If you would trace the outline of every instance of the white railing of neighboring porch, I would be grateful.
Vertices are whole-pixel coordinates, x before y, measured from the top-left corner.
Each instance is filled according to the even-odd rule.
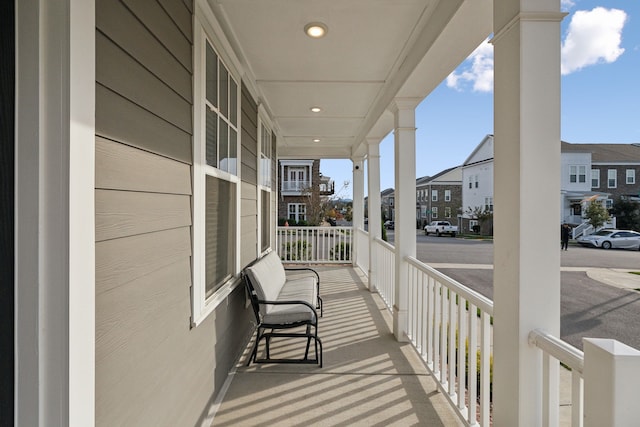
[[[409,298],[407,335],[415,349],[425,362],[445,395],[469,425],[490,426],[492,328],[493,302],[485,297],[412,257],[407,257]]]
[[[368,232],[361,228],[357,228],[355,233],[356,237],[357,256],[356,264],[361,270],[367,274],[369,270],[369,236]]]
[[[352,262],[353,235],[354,235],[352,227],[291,227],[286,226],[277,228],[277,246],[278,254],[283,261],[289,263],[338,263],[343,264]]]
[[[395,287],[395,249],[392,245],[376,237],[375,244],[375,254],[377,277],[376,287],[379,294],[385,303],[389,310],[393,310]]]

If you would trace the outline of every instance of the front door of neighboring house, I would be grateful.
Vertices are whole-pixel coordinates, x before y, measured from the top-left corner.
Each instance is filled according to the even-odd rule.
[[[307,185],[306,180],[306,168],[289,168],[289,174],[290,190],[301,191],[305,189]]]

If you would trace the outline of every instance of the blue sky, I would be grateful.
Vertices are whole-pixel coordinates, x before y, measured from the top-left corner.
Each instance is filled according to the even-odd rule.
[[[562,101],[561,140],[576,143],[623,143],[640,142],[640,0],[562,0],[563,10],[569,14],[562,22]],[[493,133],[493,54],[491,45],[483,44],[423,101],[416,110],[416,176],[434,175],[447,168],[461,164],[486,134]],[[352,181],[350,160],[321,160],[321,171],[336,181],[336,192],[339,197],[352,198],[352,184],[344,186],[344,181]],[[381,142],[381,189],[394,187],[393,166],[393,136],[389,135]]]

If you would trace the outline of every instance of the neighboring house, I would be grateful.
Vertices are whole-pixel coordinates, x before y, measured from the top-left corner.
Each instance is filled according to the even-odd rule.
[[[418,228],[423,228],[427,223],[437,220],[445,220],[450,222],[454,225],[458,225],[458,217],[461,212],[462,204],[462,167],[458,166],[444,170],[432,177],[424,177],[416,179],[416,216]]]
[[[481,209],[489,212],[493,212],[493,178],[494,174],[493,155],[493,135],[487,135],[480,143],[464,162],[462,166],[462,214],[459,226],[461,232],[467,232],[472,231],[474,226],[479,225],[478,221],[470,212],[476,209]],[[490,233],[491,224],[487,224],[488,230],[485,231]]]
[[[383,220],[394,220],[395,207],[394,203],[395,199],[395,192],[393,188],[387,188],[381,192],[381,211]]]
[[[589,203],[600,199],[609,209],[616,197],[638,198],[640,194],[640,183],[637,179],[640,175],[640,144],[575,144],[562,141],[561,146],[561,203],[559,220],[577,226],[584,222],[582,215]],[[463,227],[466,232],[478,223],[469,214],[468,210],[477,207],[493,211],[493,135],[487,135],[476,148],[463,164]]]
[[[320,160],[279,160],[279,167],[278,178],[280,193],[278,204],[278,217],[280,221],[284,220],[293,223],[306,223],[324,219],[319,217],[323,198],[334,193],[334,184],[330,177],[323,176],[320,172]]]

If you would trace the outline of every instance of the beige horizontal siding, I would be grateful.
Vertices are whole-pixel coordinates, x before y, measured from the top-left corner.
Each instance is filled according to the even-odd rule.
[[[185,67],[143,24],[125,5],[118,0],[98,0],[96,4],[96,27],[107,37],[133,57],[152,73],[163,81],[184,98],[192,102],[193,97],[192,90],[192,76],[189,68]]]
[[[175,23],[184,36],[192,43],[193,41],[192,18],[191,9],[181,0],[158,0],[161,5],[167,12],[169,16]]]
[[[192,195],[191,170],[189,165],[100,137],[96,137],[96,188],[101,189],[127,190],[143,192],[149,192]]]
[[[187,163],[192,163],[191,135],[139,106],[100,84],[96,84],[96,134],[105,138],[121,142],[175,159]]]

